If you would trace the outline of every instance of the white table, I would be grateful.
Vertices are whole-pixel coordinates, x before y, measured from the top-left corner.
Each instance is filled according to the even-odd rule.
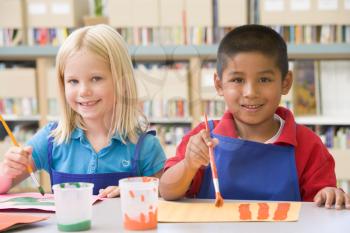
[[[158,223],[158,229],[149,232],[192,232],[190,233],[202,232],[215,233],[224,232],[247,233],[245,232],[264,233],[271,233],[275,232],[294,233],[350,233],[350,210],[339,210],[320,208],[313,203],[302,203],[301,211],[298,222],[240,222],[218,223]],[[114,232],[114,233],[123,231],[122,218],[119,198],[113,198],[98,203],[93,206],[93,214],[92,227],[89,232],[98,232],[103,233]],[[36,233],[59,232],[56,225],[55,213],[48,213],[52,216],[48,220],[12,230],[11,232],[34,232]],[[36,213],[30,212],[31,215],[47,215],[47,213]]]

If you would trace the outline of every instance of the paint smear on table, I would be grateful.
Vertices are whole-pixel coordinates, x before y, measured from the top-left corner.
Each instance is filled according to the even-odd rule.
[[[216,208],[212,202],[177,202],[159,201],[158,216],[158,222],[221,222],[244,221],[298,221],[301,206],[301,202],[226,202],[222,208]]]
[[[29,192],[31,193],[26,193],[6,194],[0,195],[0,210],[17,209],[32,209],[44,211],[53,212],[55,211],[54,197],[53,194],[49,194],[47,193],[43,196],[39,193]],[[95,203],[99,200],[104,200],[104,198],[100,198],[94,195],[93,199],[93,203]]]

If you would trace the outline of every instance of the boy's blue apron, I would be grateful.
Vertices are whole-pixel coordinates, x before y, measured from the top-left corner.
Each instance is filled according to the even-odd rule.
[[[266,144],[226,137],[211,133],[214,126],[213,121],[209,121],[210,125],[211,137],[219,138],[219,144],[215,147],[214,154],[218,175],[221,195],[227,199],[254,200],[300,201],[300,197],[294,153],[294,147],[290,146],[282,146]],[[210,166],[208,166],[204,172],[204,176],[201,185],[197,198],[215,198],[215,194]]]
[[[109,186],[118,186],[118,180],[124,178],[137,176],[141,175],[139,171],[139,156],[142,144],[146,135],[149,134],[156,135],[155,131],[149,131],[139,137],[135,150],[134,155],[132,162],[132,170],[129,172],[100,173],[92,174],[75,174],[60,172],[54,170],[52,164],[52,157],[53,139],[51,136],[48,140],[48,151],[49,171],[50,175],[51,185],[68,182],[88,182],[94,184],[93,192],[94,196],[98,194],[100,189],[103,189]],[[57,124],[53,124],[51,130],[57,127]]]

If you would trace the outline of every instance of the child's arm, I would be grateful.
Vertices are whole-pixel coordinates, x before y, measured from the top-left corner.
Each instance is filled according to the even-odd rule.
[[[214,146],[218,143],[218,139],[211,139],[208,132],[202,129],[200,132],[190,138],[187,145],[184,159],[164,172],[160,180],[159,190],[162,197],[167,200],[175,200],[183,197],[188,189],[195,175],[200,167],[209,165],[209,159],[208,146],[212,144]]]
[[[33,168],[33,172],[36,169],[33,161],[31,158],[32,148],[30,147],[18,148],[20,147],[11,147],[5,154],[4,159],[2,163],[0,163],[0,193],[7,193],[12,187],[28,177],[29,175],[26,166],[29,165]]]

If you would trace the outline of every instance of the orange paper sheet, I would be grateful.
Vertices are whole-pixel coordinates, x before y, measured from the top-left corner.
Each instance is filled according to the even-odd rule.
[[[211,202],[197,202],[193,203],[185,202],[177,202],[159,201],[158,222],[211,222],[254,221],[298,221],[301,204],[300,202],[230,202],[225,202],[222,207],[218,208]]]
[[[0,213],[0,231],[8,230],[10,228],[19,224],[28,224],[37,222],[42,221],[48,219],[48,216],[35,216],[20,214],[16,214]]]

